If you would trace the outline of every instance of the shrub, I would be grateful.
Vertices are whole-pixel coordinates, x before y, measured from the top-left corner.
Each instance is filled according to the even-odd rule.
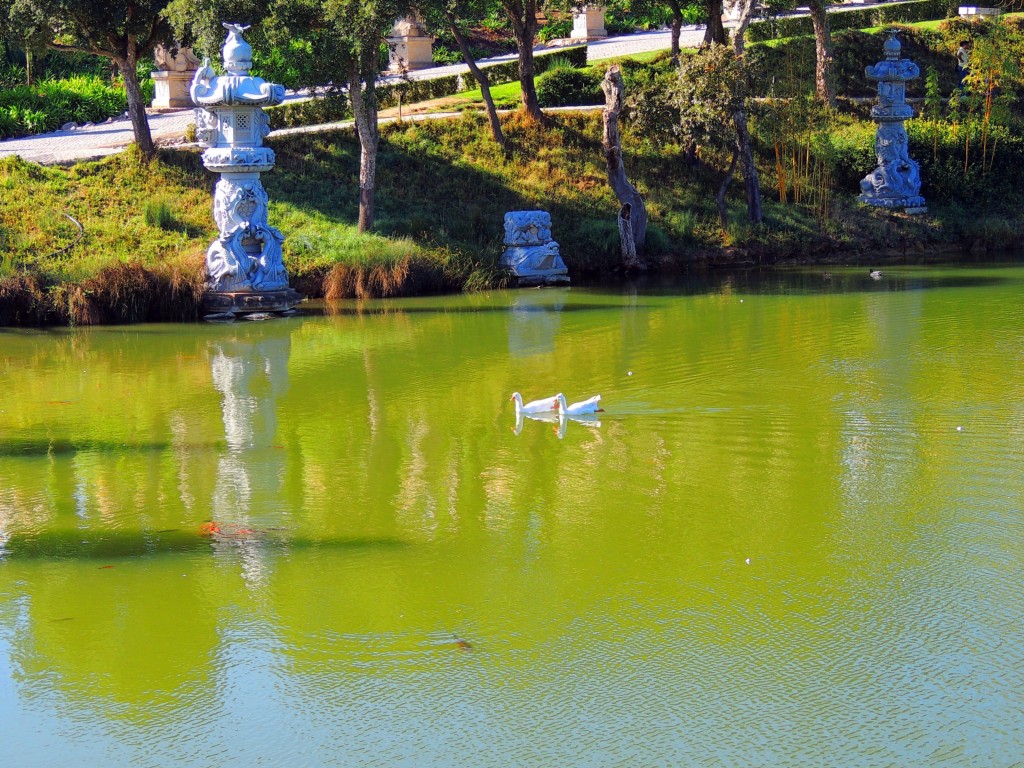
[[[175,226],[175,220],[169,202],[164,198],[158,198],[147,200],[144,206],[144,219],[147,225],[153,227],[165,230],[172,230]]]
[[[25,85],[0,90],[0,137],[6,138],[12,136],[53,131],[68,122],[82,123],[102,121],[125,112],[127,102],[123,86],[111,85],[96,76],[78,76],[64,80],[46,81],[30,87]]]
[[[916,0],[912,2],[897,3],[850,11],[833,12],[829,14],[830,29],[834,32],[846,29],[861,29],[895,23],[907,23],[945,18],[954,14],[960,2],[951,0]],[[752,23],[747,32],[747,38],[751,43],[775,39],[813,35],[813,25],[809,16],[779,19],[773,18]]]
[[[595,71],[562,67],[547,71],[537,79],[537,94],[540,107],[578,106],[599,104],[603,102],[603,94],[601,90],[601,78]]]

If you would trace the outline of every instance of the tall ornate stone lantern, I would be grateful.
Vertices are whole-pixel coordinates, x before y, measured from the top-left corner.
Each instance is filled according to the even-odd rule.
[[[279,104],[284,100],[284,87],[249,75],[253,50],[241,36],[247,26],[225,23],[228,33],[222,52],[225,75],[216,76],[207,59],[191,81],[190,94],[196,106],[197,140],[207,148],[201,157],[206,168],[222,175],[216,185],[214,199],[214,216],[220,235],[209,247],[206,257],[207,280],[203,303],[204,312],[240,314],[288,311],[303,297],[290,288],[282,257],[283,234],[267,224],[268,197],[260,181],[260,174],[271,169],[275,162],[274,152],[261,144],[269,130],[269,121],[261,107]]]
[[[871,110],[871,116],[878,124],[875,144],[878,167],[861,181],[861,193],[858,199],[865,204],[892,209],[903,209],[908,213],[922,213],[926,211],[925,199],[920,195],[921,181],[918,163],[910,158],[908,152],[908,138],[903,122],[913,116],[913,110],[905,101],[905,82],[919,77],[920,69],[914,62],[900,57],[901,45],[896,36],[898,31],[893,29],[884,44],[885,59],[873,66],[866,67],[866,77],[878,82],[878,97]]]

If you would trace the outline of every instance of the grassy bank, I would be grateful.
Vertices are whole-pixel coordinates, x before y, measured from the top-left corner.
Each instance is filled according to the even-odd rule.
[[[504,123],[514,151],[508,159],[495,150],[482,116],[383,127],[378,167],[376,233],[357,234],[358,143],[350,131],[286,136],[272,141],[278,167],[262,177],[271,199],[270,223],[285,233],[285,262],[295,285],[307,295],[334,298],[402,295],[488,288],[508,279],[498,265],[505,211],[538,208],[550,210],[564,259],[575,278],[618,267],[617,202],[607,186],[600,146],[600,114],[561,114],[544,130],[513,114]],[[11,158],[0,162],[0,325],[80,324],[195,319],[202,286],[203,253],[216,233],[210,209],[215,176],[202,168],[198,152],[166,150],[148,164],[134,151],[72,168],[42,167]],[[742,223],[744,206],[738,183],[729,202],[735,224],[725,234],[720,230],[711,195],[719,180],[688,164],[681,148],[647,141],[626,132],[626,167],[647,201],[650,215],[649,258],[655,270],[674,271],[710,264],[849,259],[882,251],[925,255],[932,247],[1004,248],[1014,244],[1021,230],[1016,199],[986,207],[987,219],[967,205],[937,200],[928,216],[914,218],[864,209],[852,202],[857,187],[836,189],[825,212],[814,200],[797,204],[770,199],[770,147],[763,148],[766,224],[755,228]],[[870,160],[871,133],[851,139]]]

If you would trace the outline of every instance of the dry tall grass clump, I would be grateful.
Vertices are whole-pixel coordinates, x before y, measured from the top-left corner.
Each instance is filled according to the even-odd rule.
[[[336,263],[323,278],[323,296],[328,301],[350,298],[362,299],[377,298],[387,298],[435,293],[451,290],[456,286],[439,263],[420,257],[409,256],[390,262],[366,263]]]
[[[192,321],[198,318],[200,301],[203,290],[203,272],[201,263],[193,264],[160,263],[151,267],[136,263],[117,263],[104,267],[94,276],[76,284],[69,284],[55,294],[60,297],[55,303],[60,305],[72,325],[122,324],[150,321]]]
[[[41,325],[46,323],[48,306],[46,294],[42,283],[36,276],[29,273],[19,273],[0,279],[0,326],[24,326]]]

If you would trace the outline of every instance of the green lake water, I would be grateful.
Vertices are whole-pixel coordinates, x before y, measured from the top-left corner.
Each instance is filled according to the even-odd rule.
[[[991,267],[892,269],[874,282],[863,269],[742,275],[636,290],[570,288],[342,305],[287,320],[0,333],[0,766],[86,766],[1022,766],[1024,754],[1024,268]],[[531,399],[563,391],[570,402],[601,392],[606,411],[591,421],[515,421],[511,392]]]

